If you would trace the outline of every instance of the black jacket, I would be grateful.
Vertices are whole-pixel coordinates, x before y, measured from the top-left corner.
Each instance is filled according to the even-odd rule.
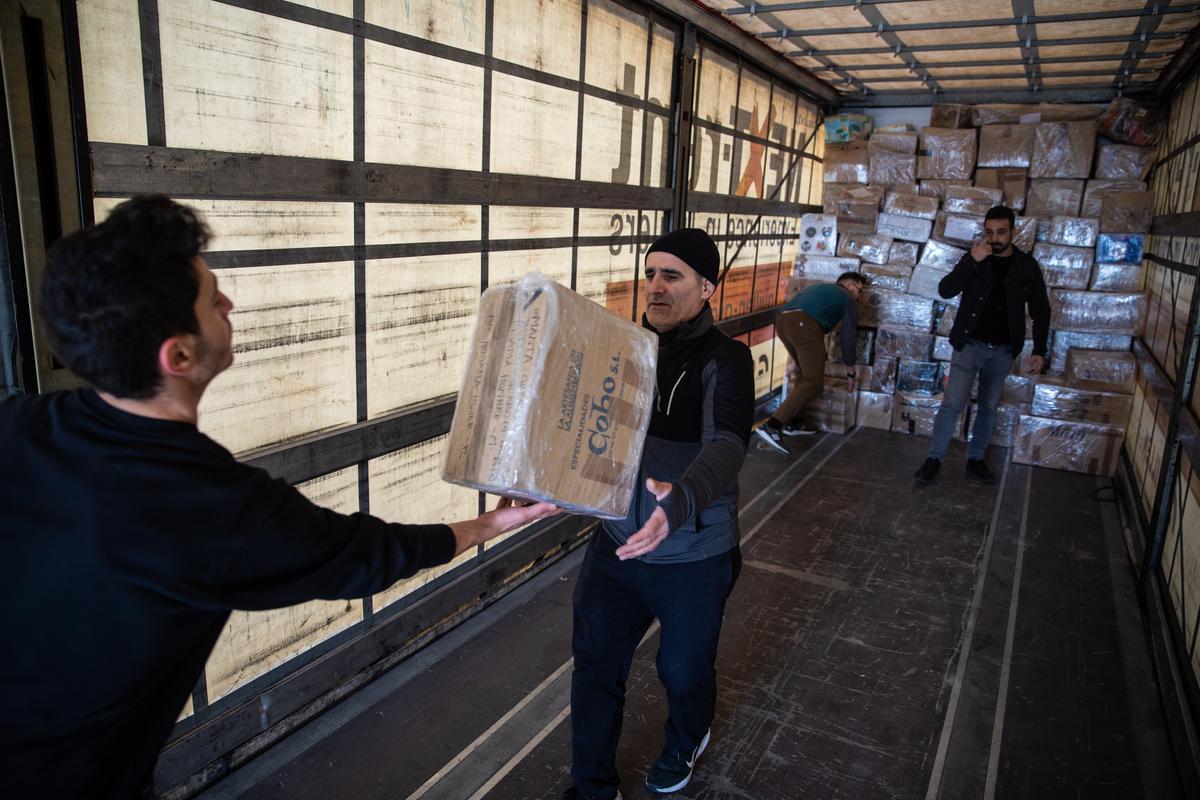
[[[1044,279],[1038,262],[1029,254],[1014,247],[1012,264],[1006,282],[1006,293],[1010,339],[1013,343],[1014,357],[1019,356],[1024,347],[1026,307],[1033,322],[1033,355],[1046,356],[1050,317],[1050,308]],[[938,289],[942,297],[949,299],[961,293],[962,297],[949,338],[953,347],[959,351],[971,336],[982,312],[992,287],[991,255],[979,264],[968,251],[960,260],[953,270],[940,281]]]

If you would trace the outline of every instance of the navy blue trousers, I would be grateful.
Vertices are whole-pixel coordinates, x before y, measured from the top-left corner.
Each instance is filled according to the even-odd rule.
[[[616,543],[602,530],[597,530],[588,546],[574,594],[573,668],[571,704],[573,782],[587,796],[612,797],[620,783],[615,762],[622,721],[627,680],[636,647],[655,618],[662,625],[656,669],[667,694],[668,716],[665,726],[666,747],[689,756],[702,740],[714,717],[716,696],[715,657],[726,600],[739,574],[742,560],[738,548],[704,560],[673,564],[655,564],[634,560],[622,562],[615,555]]]

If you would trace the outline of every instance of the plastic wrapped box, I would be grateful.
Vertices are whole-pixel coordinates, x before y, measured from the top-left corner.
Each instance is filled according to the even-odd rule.
[[[975,186],[983,188],[1000,189],[1002,193],[1002,203],[1016,212],[1024,211],[1028,189],[1028,170],[1011,168],[981,168],[976,170],[975,179]]]
[[[1030,252],[1034,249],[1036,242],[1036,236],[1039,223],[1038,218],[1032,217],[1017,217],[1013,238],[1013,245],[1024,252]]]
[[[1099,217],[1099,208],[1093,215],[1080,210],[1085,184],[1083,180],[1031,180],[1024,213],[1030,217],[1048,219],[1056,216],[1079,217]]]
[[[939,336],[948,337],[952,331],[958,308],[958,304],[949,304],[944,299],[939,301],[935,302],[935,321],[934,331]]]
[[[1036,127],[1036,125],[988,125],[980,128],[978,166],[983,167],[1003,167],[1026,168],[1030,166]]]
[[[1098,217],[1102,216],[1104,199],[1109,193],[1120,192],[1141,192],[1147,189],[1146,183],[1138,180],[1088,180],[1082,197],[1081,211],[1076,215],[1086,217]]]
[[[491,287],[481,297],[479,314],[447,443],[442,478],[449,482],[492,493],[552,502],[573,512],[610,519],[624,518],[632,498],[656,387],[657,336],[539,274],[531,272],[515,284]]]
[[[964,248],[970,248],[974,242],[984,235],[984,215],[970,216],[940,213],[938,217],[932,234],[934,238],[946,241]]]
[[[1097,237],[1095,259],[1097,263],[1116,263],[1120,262],[1137,263],[1142,262],[1145,238],[1144,234],[1132,234],[1104,233]]]
[[[916,181],[916,156],[897,152],[877,145],[872,141],[869,146],[869,173],[870,183],[877,184],[912,183]]]
[[[1056,330],[1067,330],[1079,332],[1117,334],[1133,336],[1141,332],[1146,312],[1146,296],[1142,293],[1101,293],[1056,289],[1051,291],[1051,327]]]
[[[1040,382],[1035,388],[1031,408],[1031,415],[1053,419],[1092,422],[1125,426],[1128,422],[1132,399],[1130,395],[1061,385],[1049,382]]]
[[[1157,143],[1166,125],[1166,121],[1162,113],[1124,97],[1115,97],[1100,119],[1100,132],[1106,137],[1114,141],[1130,145],[1151,146]]]
[[[932,358],[937,361],[948,362],[952,360],[954,351],[948,336],[939,336],[935,337]]]
[[[934,104],[931,109],[931,119],[930,126],[938,128],[972,128],[973,105],[944,103],[942,104]]]
[[[871,134],[870,143],[874,147],[900,154],[916,155],[918,140],[917,134],[910,131],[897,131],[878,129]]]
[[[924,153],[918,160],[918,174],[920,178],[968,180],[972,177],[976,160],[976,132],[973,128],[957,129],[926,127],[921,133],[921,149]]]
[[[968,250],[944,243],[935,239],[931,239],[923,246],[921,255],[917,265],[943,271],[949,271],[953,269],[967,252]]]
[[[1031,403],[1036,382],[1032,377],[1011,374],[1006,376],[1001,397],[1001,402],[1010,404]]]
[[[862,388],[868,391],[889,394],[895,393],[898,362],[896,358],[883,358],[877,357],[874,364],[870,368],[870,372],[863,384]]]
[[[863,326],[901,328],[927,333],[932,330],[933,316],[933,303],[930,299],[913,295],[869,287],[860,295],[859,310],[859,324]]]
[[[857,392],[848,392],[845,377],[827,379],[822,394],[809,403],[802,411],[800,415],[805,424],[822,431],[837,433],[844,433],[856,424]]]
[[[1106,193],[1102,202],[1102,209],[1100,221],[1100,231],[1107,233],[1144,233],[1149,231],[1154,219],[1155,196],[1152,191],[1142,192],[1112,192]]]
[[[1079,248],[1089,248],[1094,247],[1100,227],[1100,220],[1092,218],[1057,216],[1051,219],[1048,236],[1048,242],[1053,245],[1061,245]]]
[[[1090,176],[1096,139],[1096,127],[1094,122],[1088,121],[1068,122],[1041,122],[1036,127],[1030,164],[1030,176],[1034,178],[1086,178]]]
[[[893,393],[859,391],[857,402],[857,424],[862,427],[885,430],[891,430],[893,407]]]
[[[1059,330],[1053,332],[1053,339],[1051,349],[1051,370],[1056,373],[1064,373],[1066,358],[1071,350],[1077,349],[1113,351],[1128,351],[1132,345],[1132,337],[1128,335],[1095,333]]]
[[[931,436],[935,419],[943,398],[905,392],[896,394],[893,399],[893,431],[912,435]],[[952,438],[957,441],[965,441],[965,432],[967,411],[965,407],[956,423]]]
[[[1154,162],[1156,152],[1154,148],[1115,144],[1101,144],[1098,149],[1095,173],[1095,177],[1101,179],[1144,180]]]
[[[1093,253],[1092,249],[1040,243],[1035,246],[1033,256],[1040,264],[1045,282],[1048,287],[1075,289],[1086,289],[1091,277]]]
[[[949,272],[926,266],[919,265],[914,270],[909,282],[908,293],[928,298],[951,305],[959,305],[959,295],[952,298],[943,298],[938,290],[938,286],[941,281]]]
[[[922,333],[904,329],[881,328],[876,331],[875,346],[875,354],[880,357],[887,358],[896,358],[920,361],[927,361],[931,358],[934,336],[928,333]]]
[[[884,265],[865,264],[858,270],[868,278],[872,287],[902,292],[907,291],[913,270],[911,266],[897,264],[894,260]],[[896,244],[893,244],[893,260],[895,255]]]
[[[853,141],[842,143],[832,143],[826,145],[823,158],[823,183],[856,183],[865,184],[869,183],[870,157],[867,142]]]
[[[883,213],[878,216],[876,223],[876,229],[877,233],[908,242],[923,243],[928,241],[933,225],[931,220],[893,214]]]
[[[871,121],[869,117],[859,114],[844,113],[826,117],[824,121],[826,143],[842,143],[864,140],[871,134]]]
[[[1144,266],[1140,263],[1104,263],[1094,265],[1091,283],[1088,288],[1094,291],[1113,292],[1140,292],[1144,287]]]
[[[1129,395],[1133,393],[1138,369],[1136,357],[1129,351],[1107,351],[1072,348],[1067,351],[1065,375],[1068,385],[1078,388]]]
[[[1124,426],[1056,420],[1022,414],[1019,421],[1016,444],[1013,453],[1013,462],[1086,474],[1111,476],[1115,473],[1124,436]]]
[[[1009,124],[1057,121],[1088,120],[1095,121],[1100,114],[1093,106],[1064,103],[1019,104],[1005,103],[989,103],[974,106],[972,124],[977,127],[994,124]]]
[[[939,205],[937,197],[928,197],[917,194],[904,193],[893,190],[888,192],[884,201],[883,210],[885,214],[911,217],[929,220],[935,220]]]
[[[858,329],[856,333],[856,365],[868,365],[874,361],[876,332],[869,329]],[[836,376],[845,376],[845,370],[844,366],[845,360],[842,351],[840,335],[828,336],[827,367],[832,364],[836,371],[830,374]]]
[[[824,199],[826,213],[836,213],[839,233],[873,233],[878,211],[883,195],[883,190],[879,187],[852,185],[835,190],[832,202]]]
[[[920,251],[920,245],[913,242],[902,242],[893,241],[893,243],[888,263],[895,266],[903,266],[912,267],[916,265]]]
[[[943,366],[940,362],[925,360],[914,360],[901,358],[899,362],[897,380],[897,390],[904,393],[929,395],[940,394],[942,390]]]
[[[878,264],[887,263],[893,238],[883,234],[867,234],[849,233],[839,235],[838,255],[842,257],[856,257],[866,262]]]
[[[972,216],[983,216],[993,207],[1002,204],[1003,191],[998,188],[974,187],[965,187],[955,186],[947,187],[943,203],[943,210],[948,214],[952,214]]]
[[[996,407],[994,414],[994,422],[993,429],[989,444],[1000,447],[1012,447],[1015,442],[1018,428],[1021,411],[1017,404],[1001,402]]]
[[[828,256],[798,256],[793,266],[793,276],[802,279],[821,282],[835,282],[842,273],[853,271],[858,271],[860,264],[859,259]]]
[[[946,189],[951,186],[971,186],[971,181],[965,180],[923,179],[919,181],[919,193],[923,196],[934,197],[940,200],[945,196]]]
[[[835,214],[811,214],[803,214],[800,219],[798,251],[800,255],[833,255],[836,248],[837,223]]]

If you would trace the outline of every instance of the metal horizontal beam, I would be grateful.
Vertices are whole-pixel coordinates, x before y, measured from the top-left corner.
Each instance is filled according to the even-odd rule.
[[[775,12],[830,8],[834,7],[882,5],[902,2],[911,3],[918,2],[922,0],[808,0],[801,2],[767,3],[749,5],[727,9],[721,12],[726,15],[733,16]]]
[[[966,67],[970,68],[986,66],[1023,66],[1027,64],[1036,65],[1063,63],[1093,63],[1099,61],[1122,61],[1128,58],[1128,54],[1110,54],[1104,55],[1069,56],[1059,57],[1023,59],[998,59],[975,61],[921,62],[922,69],[957,68]],[[845,65],[839,68],[851,71],[866,70],[910,70],[908,63],[891,62],[865,65]],[[833,70],[824,68],[814,68],[813,73],[820,76]],[[1147,70],[1156,70],[1160,67],[1148,67]],[[1164,53],[1155,55],[1169,55]]]
[[[1150,233],[1156,235],[1183,236],[1200,236],[1200,211],[1194,211],[1156,217],[1153,222]],[[1193,264],[1192,269],[1196,269]]]
[[[866,95],[844,95],[841,108],[929,106],[933,103],[960,103],[964,104],[1064,102],[1073,103],[1107,103],[1115,96],[1117,89],[1111,86],[1076,87],[1057,89],[1050,88],[1037,91],[1029,89],[998,89],[934,92],[928,91],[909,91],[877,92]],[[1133,94],[1134,87],[1126,87],[1125,94]],[[1147,84],[1146,94],[1152,92],[1152,84]]]
[[[1086,77],[1115,78],[1120,76],[1110,71],[1073,71],[1046,73],[1034,71],[1027,76],[1035,79],[1065,77]],[[1026,72],[1015,72],[998,74],[969,74],[950,76],[943,76],[942,80],[984,81],[1002,79],[1022,79],[1027,77]],[[869,84],[896,82],[905,82],[914,80],[914,76],[908,75],[903,76],[876,78],[861,78],[863,82]],[[1131,70],[1131,74],[1146,74],[1156,71],[1147,68]],[[922,65],[923,69],[929,70],[929,65]]]
[[[898,49],[901,52],[946,51],[962,50],[1001,49],[1022,46],[1025,42],[1013,40],[998,42],[944,43],[921,45],[909,45]],[[1082,45],[1139,41],[1143,41],[1143,36],[1097,36],[1073,38],[1035,39],[1031,41],[1031,45],[1037,47]],[[898,48],[880,47],[820,49],[795,50],[786,54],[790,57],[813,57],[817,54],[827,56],[890,53],[895,55]],[[1144,41],[1178,38],[1182,33],[1156,33],[1144,34]]]
[[[1200,6],[1190,4],[1178,6],[1156,6],[1149,8],[1043,15],[1016,16],[974,20],[953,20],[895,24],[884,22],[874,25],[821,29],[786,30],[758,33],[758,37],[763,39],[786,38],[804,38],[814,36],[883,33],[900,33],[912,31],[948,30],[974,28],[1107,20],[1121,18],[1156,16],[1167,14],[1192,12]]]

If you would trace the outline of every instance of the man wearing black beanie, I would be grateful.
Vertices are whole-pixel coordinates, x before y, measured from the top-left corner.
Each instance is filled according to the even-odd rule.
[[[737,476],[744,459],[753,421],[754,397],[753,361],[748,348],[716,330],[709,302],[720,276],[720,255],[712,239],[701,229],[680,229],[660,237],[646,252],[644,289],[647,308],[641,324],[659,335],[656,397],[638,476],[646,488],[636,494],[624,521],[603,521],[589,544],[574,594],[572,702],[572,784],[563,799],[609,800],[621,797],[615,760],[623,713],[625,686],[634,652],[655,619],[661,626],[657,667],[669,701],[664,750],[645,776],[648,790],[662,795],[680,790],[689,782],[696,760],[708,744],[716,697],[715,656],[725,603],[740,570]]]

